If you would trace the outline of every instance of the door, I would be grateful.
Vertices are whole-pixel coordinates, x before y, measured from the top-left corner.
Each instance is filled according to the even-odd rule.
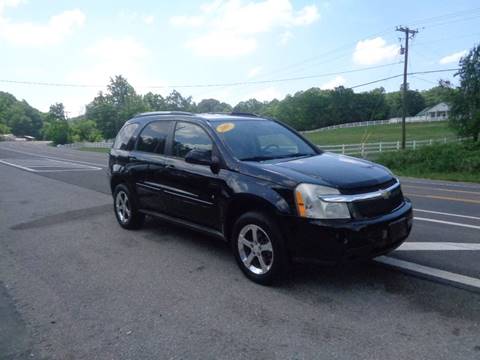
[[[160,120],[151,122],[145,126],[138,137],[134,154],[136,158],[147,164],[148,168],[142,181],[137,182],[138,191],[140,195],[140,207],[147,210],[159,212],[163,212],[165,208],[162,185],[163,181],[165,166],[165,149],[166,141],[170,133],[173,122],[166,120]]]
[[[194,149],[200,149],[212,152],[213,143],[209,135],[198,125],[187,122],[177,121],[171,146],[171,153],[165,165],[164,189],[166,209],[167,214],[219,230],[219,208],[217,204],[221,187],[221,180],[218,174],[213,173],[210,166],[185,163],[185,157],[188,152]]]

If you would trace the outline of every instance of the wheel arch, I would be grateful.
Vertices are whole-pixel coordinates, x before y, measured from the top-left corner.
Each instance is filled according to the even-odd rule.
[[[224,230],[224,234],[227,241],[231,241],[231,236],[235,222],[242,214],[253,211],[261,212],[271,216],[275,221],[275,215],[278,214],[278,209],[270,202],[258,196],[249,194],[238,194],[230,201],[224,218],[225,223]]]

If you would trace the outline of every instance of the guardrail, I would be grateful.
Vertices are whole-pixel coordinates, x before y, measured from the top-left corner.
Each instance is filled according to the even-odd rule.
[[[397,151],[401,149],[401,141],[394,141],[392,142],[386,142],[366,143],[352,144],[330,145],[317,145],[321,150],[348,155],[359,155],[365,158],[369,154],[393,151]],[[466,140],[466,138],[451,138],[443,137],[445,138],[421,140],[412,140],[406,141],[406,149],[412,149],[414,150],[420,147],[435,144],[442,143],[444,144]]]

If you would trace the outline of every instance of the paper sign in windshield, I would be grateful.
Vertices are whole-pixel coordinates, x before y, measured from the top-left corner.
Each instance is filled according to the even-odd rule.
[[[235,126],[233,123],[225,123],[218,125],[216,129],[218,133],[224,133],[232,130]]]

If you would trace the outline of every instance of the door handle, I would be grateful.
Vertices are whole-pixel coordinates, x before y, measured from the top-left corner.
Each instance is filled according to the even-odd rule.
[[[168,169],[173,169],[176,167],[172,164],[167,164],[165,167]]]

